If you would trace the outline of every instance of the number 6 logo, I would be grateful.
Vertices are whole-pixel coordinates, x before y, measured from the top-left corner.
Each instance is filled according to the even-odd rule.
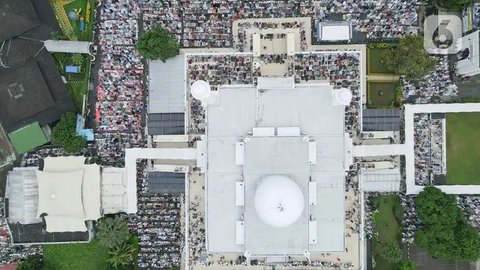
[[[461,42],[462,25],[461,20],[459,17],[451,15],[434,15],[426,18],[424,25],[424,49],[430,54],[455,54],[460,50],[461,46],[460,42]]]

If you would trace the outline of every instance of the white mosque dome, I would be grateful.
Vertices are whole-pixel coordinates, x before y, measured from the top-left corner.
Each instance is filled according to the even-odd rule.
[[[352,94],[350,90],[346,88],[342,88],[338,90],[334,90],[335,101],[337,104],[346,106],[350,104],[352,99]]]
[[[196,80],[191,86],[191,93],[194,98],[201,101],[205,101],[211,94],[211,88],[208,82],[203,80]]]
[[[303,212],[305,204],[304,196],[302,191],[298,185],[285,175],[269,175],[264,178],[256,191],[254,200],[256,212],[260,219],[270,226],[279,227],[286,227],[293,224],[299,219]]]

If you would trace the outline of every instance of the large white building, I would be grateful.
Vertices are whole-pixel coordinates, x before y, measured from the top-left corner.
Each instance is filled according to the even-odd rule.
[[[350,104],[351,94],[348,89],[336,90],[329,84],[313,83],[295,84],[293,78],[259,78],[258,85],[220,86],[217,101],[207,106],[206,155],[207,164],[206,175],[206,219],[207,251],[214,253],[242,253],[247,257],[266,257],[271,260],[282,261],[287,256],[309,256],[314,252],[342,252],[345,248],[345,194],[345,170],[351,163],[350,150],[352,146],[351,140],[344,130],[345,105]]]

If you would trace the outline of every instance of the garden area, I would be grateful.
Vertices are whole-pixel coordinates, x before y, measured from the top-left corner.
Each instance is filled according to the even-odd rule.
[[[86,99],[88,92],[88,87],[90,75],[90,56],[86,55],[75,54],[59,53],[54,53],[53,55],[56,61],[57,67],[59,70],[61,75],[65,77],[67,81],[67,88],[72,99],[78,112],[81,112],[84,98],[84,95]],[[66,70],[67,66],[72,67],[76,67],[77,69],[74,73],[67,73]]]
[[[381,270],[396,270],[400,267],[402,258],[401,239],[401,222],[403,215],[403,209],[400,203],[400,198],[396,195],[381,195],[373,198],[374,207],[375,211],[373,215],[373,219],[375,230],[375,235],[372,240],[372,254],[374,258],[374,269]]]
[[[448,185],[476,185],[480,184],[480,140],[478,140],[478,134],[480,134],[480,112],[472,112],[470,113],[450,113],[446,114],[446,139],[447,173],[446,181]]]
[[[396,108],[401,106],[402,102],[402,96],[400,82],[385,82],[367,81],[367,108]]]
[[[89,243],[81,243],[44,245],[43,266],[38,269],[51,270],[55,270],[59,269],[66,270],[89,270],[93,269],[97,270],[118,269],[138,269],[137,260],[138,262],[138,237],[129,233],[126,221],[118,217],[107,217],[100,220],[97,226],[97,232],[94,240]]]
[[[384,50],[390,49],[393,45],[388,43],[370,43],[368,46],[367,52],[368,60],[368,74],[374,73],[389,74],[393,74],[394,72],[393,70],[389,69],[387,65],[382,59],[382,54]]]
[[[57,19],[64,35],[70,40],[91,41],[93,38],[94,14],[94,10],[97,4],[97,0],[75,0],[71,1],[51,0],[51,3]]]
[[[52,33],[52,39],[60,39],[86,41],[93,41],[94,11],[98,0],[77,0],[69,1],[51,0],[52,7],[63,33]],[[78,112],[82,111],[83,99],[87,97],[88,93],[89,80],[90,76],[90,60],[91,56],[87,55],[75,54],[53,53],[58,68],[62,76],[66,77],[68,90]],[[67,72],[66,67],[76,67],[77,70]]]

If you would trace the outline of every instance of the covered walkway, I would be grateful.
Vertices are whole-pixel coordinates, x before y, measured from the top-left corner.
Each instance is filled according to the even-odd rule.
[[[134,213],[137,211],[137,207],[136,203],[137,199],[137,190],[136,186],[137,172],[137,159],[152,159],[177,160],[192,161],[196,160],[197,156],[197,150],[194,148],[131,148],[125,150],[125,167],[127,171],[127,189],[129,193],[127,197],[133,199],[128,201],[128,213]]]

